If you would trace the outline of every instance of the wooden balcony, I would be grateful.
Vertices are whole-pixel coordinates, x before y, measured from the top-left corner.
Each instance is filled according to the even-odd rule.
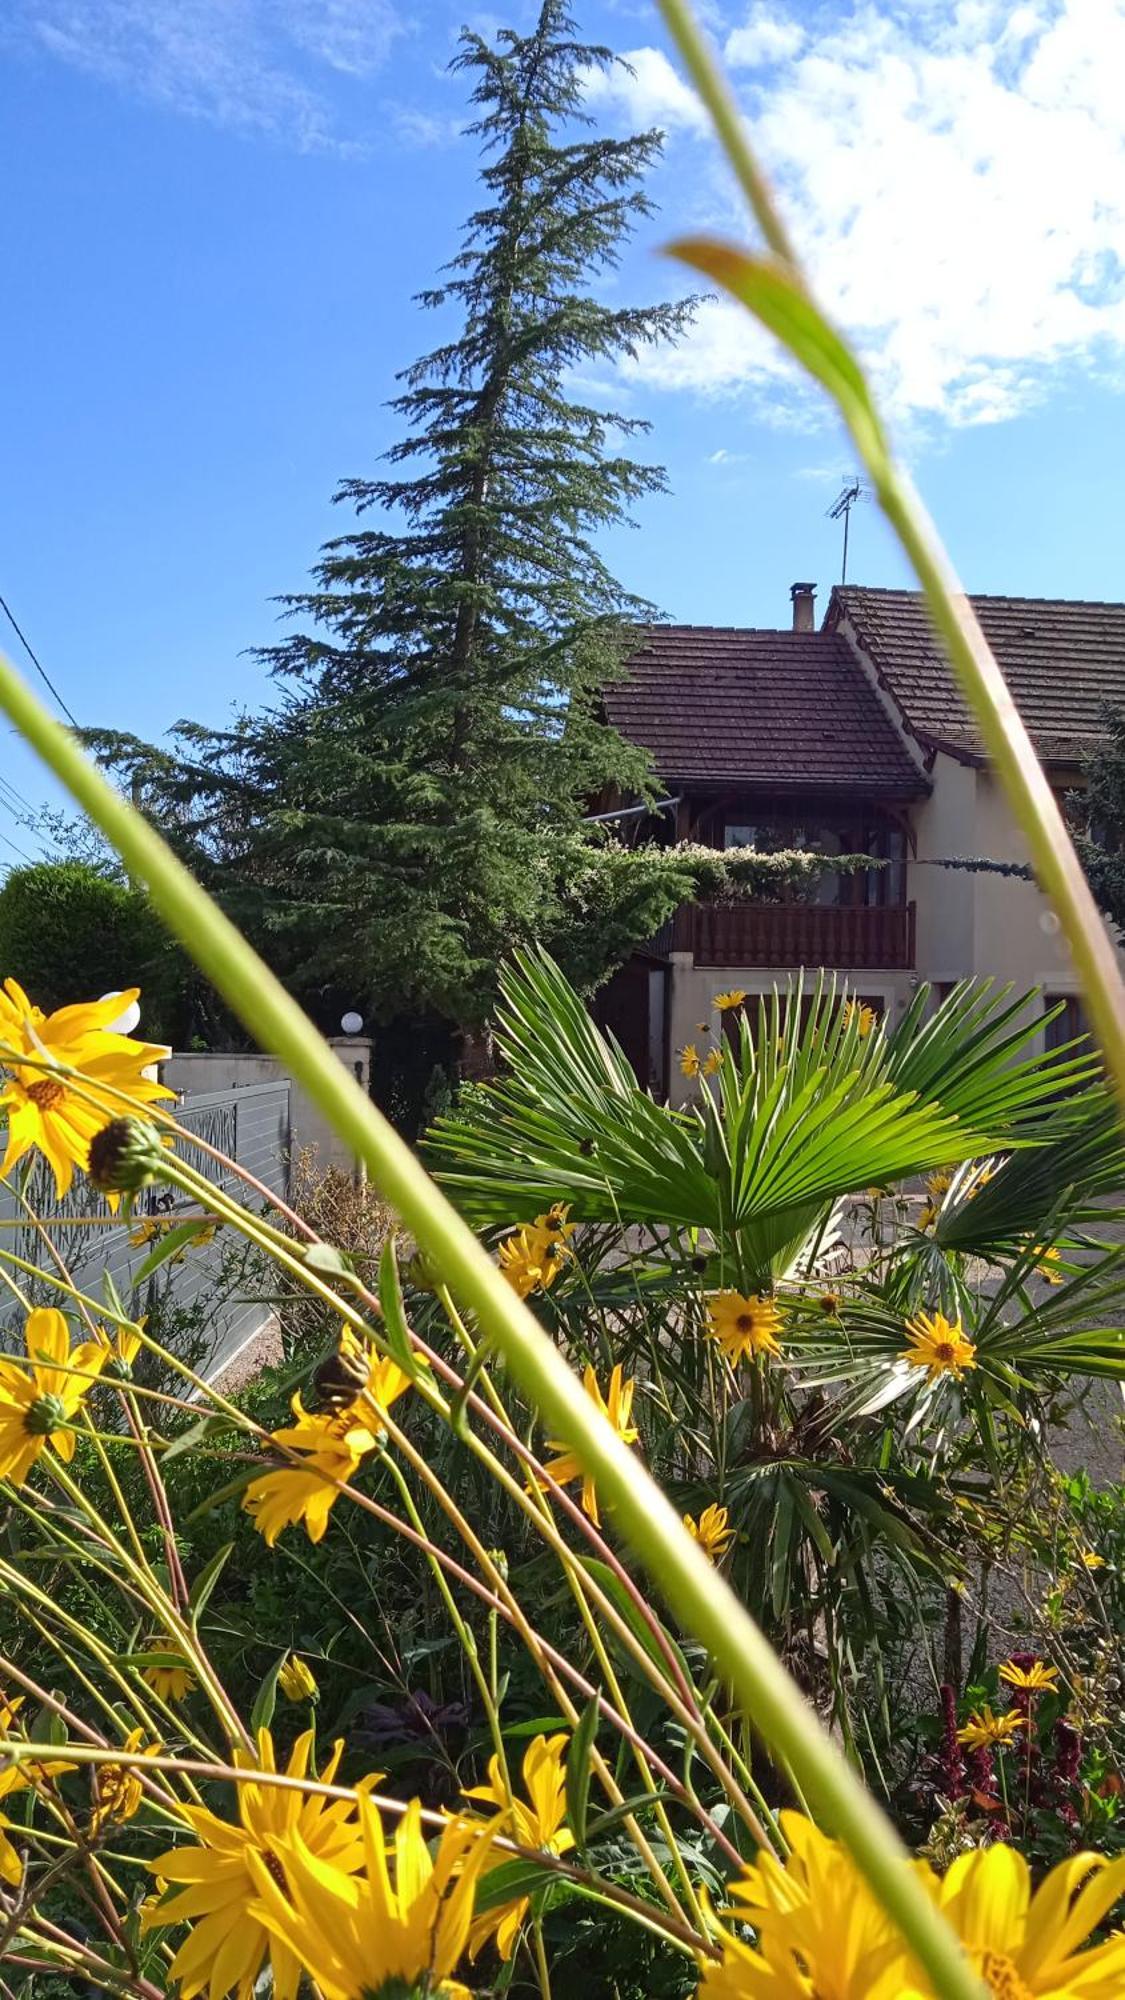
[[[672,949],[693,952],[697,964],[782,969],[806,968],[912,970],[915,963],[915,904],[871,908],[799,903],[773,904],[740,901],[683,906],[676,914]]]

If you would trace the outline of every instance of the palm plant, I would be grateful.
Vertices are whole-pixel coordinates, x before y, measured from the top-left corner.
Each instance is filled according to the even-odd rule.
[[[503,1075],[470,1093],[430,1134],[440,1178],[477,1228],[494,1236],[559,1201],[582,1226],[556,1282],[531,1302],[571,1355],[604,1370],[620,1360],[640,1377],[642,1444],[655,1472],[692,1512],[709,1501],[726,1508],[736,1537],[726,1560],[738,1589],[808,1680],[829,1691],[846,1729],[856,1680],[917,1605],[970,1566],[964,1503],[991,1505],[979,1443],[996,1470],[1002,1450],[1027,1451],[1049,1422],[1053,1397],[1090,1377],[1125,1377],[1125,1335],[1116,1323],[1125,1294],[1125,1252],[1102,1234],[1118,1214],[1112,1192],[1125,1184],[1125,1148],[1095,1054],[1084,1043],[1042,1052],[1042,1018],[1023,995],[965,982],[934,1010],[923,988],[894,1034],[871,1031],[829,978],[740,1009],[714,1072],[682,1111],[654,1101],[548,957],[537,952],[506,968],[497,1033]],[[780,1314],[777,1349],[732,1355],[716,1337],[718,1299]]]

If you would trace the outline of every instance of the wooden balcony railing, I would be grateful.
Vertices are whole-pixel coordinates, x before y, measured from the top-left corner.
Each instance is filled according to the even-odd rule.
[[[832,969],[913,969],[915,961],[915,904],[881,907],[853,907],[804,903],[771,904],[739,901],[682,906],[674,921],[673,950],[693,952],[697,964],[788,969],[826,967]]]

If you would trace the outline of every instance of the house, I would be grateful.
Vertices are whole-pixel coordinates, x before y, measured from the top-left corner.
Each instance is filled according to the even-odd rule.
[[[1079,985],[1057,918],[1031,881],[1001,872],[950,867],[957,862],[1027,863],[1026,847],[984,754],[971,714],[932,635],[919,593],[845,586],[834,588],[820,629],[815,624],[814,585],[794,584],[791,630],[653,626],[604,700],[607,717],[625,736],[647,748],[670,801],[663,818],[646,820],[639,837],[813,849],[827,856],[815,890],[773,902],[736,901],[688,906],[603,989],[598,1014],[622,1041],[643,1080],[676,1095],[675,1050],[694,1040],[724,987],[766,993],[800,968],[836,970],[858,996],[893,1021],[921,982],[941,992],[968,975],[990,975],[1068,1005],[1048,1037],[1062,1040],[1080,1027]],[[1102,733],[1105,704],[1125,707],[1125,605],[982,596],[971,600],[1055,788],[1061,794],[1082,785],[1084,760]],[[832,854],[869,853],[886,865],[852,874],[831,870]]]

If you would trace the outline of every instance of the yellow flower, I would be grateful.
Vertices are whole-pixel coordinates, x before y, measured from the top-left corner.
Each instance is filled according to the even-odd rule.
[[[735,1933],[721,1932],[722,1962],[706,1965],[698,2000],[836,2000],[921,2000],[908,1971],[904,1946],[868,1890],[846,1851],[798,1814],[786,1811],[779,1816],[790,1851],[784,1863],[766,1852],[729,1886],[739,1919],[751,1925],[757,1935],[754,1948]]]
[[[352,1406],[332,1415],[322,1416],[305,1412],[298,1393],[291,1401],[296,1424],[273,1432],[273,1441],[300,1454],[299,1462],[286,1464],[251,1481],[241,1503],[271,1548],[285,1527],[303,1521],[311,1542],[319,1542],[326,1532],[329,1514],[343,1484],[352,1478],[366,1455],[376,1448],[376,1436]]]
[[[0,1062],[10,1075],[0,1099],[9,1109],[7,1148],[0,1171],[6,1175],[31,1147],[37,1146],[51,1165],[60,1199],[70,1188],[74,1167],[86,1168],[91,1139],[126,1108],[115,1093],[122,1092],[137,1106],[175,1095],[143,1072],[164,1055],[164,1050],[110,1031],[112,1024],[138,996],[138,988],[92,1003],[67,1007],[46,1016],[32,1004],[15,979],[7,979],[0,992]],[[80,1096],[62,1071],[70,1068],[86,1095]],[[116,1207],[119,1196],[109,1196],[110,1206]]]
[[[315,1677],[305,1661],[291,1652],[278,1673],[278,1683],[284,1696],[290,1701],[296,1703],[316,1700],[319,1690]]]
[[[1086,1549],[1081,1552],[1080,1559],[1085,1568],[1089,1571],[1093,1571],[1105,1566],[1105,1559],[1095,1551]]]
[[[179,1808],[199,1844],[175,1846],[148,1864],[152,1873],[181,1890],[159,1904],[150,1921],[164,1925],[190,1921],[192,1928],[170,1964],[169,1977],[179,1981],[180,2000],[188,2000],[208,1986],[212,2000],[235,1990],[239,2000],[249,2000],[268,1952],[272,1965],[275,2000],[296,2000],[301,1973],[301,1957],[287,1939],[266,1923],[255,1899],[260,1893],[260,1880],[252,1865],[257,1860],[267,1881],[272,1881],[271,1868],[283,1866],[288,1880],[290,1844],[297,1840],[312,1866],[330,1871],[344,1882],[363,1864],[363,1842],[352,1799],[338,1800],[255,1782],[250,1778],[237,1783],[237,1820],[230,1824],[204,1808],[184,1805]],[[271,1733],[258,1731],[256,1763],[242,1748],[232,1752],[233,1762],[243,1771],[277,1771]],[[313,1740],[311,1729],[296,1739],[285,1773],[300,1780],[307,1776]],[[332,1783],[344,1746],[337,1741],[320,1781]]]
[[[174,1225],[174,1217],[147,1216],[138,1220],[129,1232],[128,1241],[131,1246],[141,1248],[158,1239],[162,1231]]]
[[[0,1769],[0,1881],[14,1887],[21,1882],[22,1869],[18,1853],[7,1836],[8,1830],[16,1830],[2,1809],[3,1801],[18,1794],[38,1788],[43,1779],[71,1771],[75,1768],[71,1762],[53,1760],[44,1764],[30,1762],[10,1763]]]
[[[932,1228],[937,1219],[938,1213],[938,1208],[932,1201],[928,1201],[922,1205],[918,1214],[916,1226],[923,1233]]]
[[[968,1723],[957,1732],[957,1740],[971,1748],[1010,1746],[1016,1734],[1024,1725],[1025,1718],[1015,1708],[996,1716],[988,1704],[984,1704],[980,1710],[971,1712]]]
[[[569,1205],[560,1201],[553,1204],[548,1211],[536,1217],[532,1226],[535,1231],[547,1236],[567,1240],[574,1235],[577,1225],[569,1221]]]
[[[715,996],[713,1003],[714,1007],[722,1012],[739,1007],[744,1003],[747,997],[747,989],[730,989]]]
[[[702,1063],[700,1073],[705,1076],[715,1075],[723,1066],[723,1053],[721,1049],[716,1048],[711,1050]]]
[[[1030,1253],[1038,1271],[1048,1284],[1057,1286],[1065,1283],[1065,1275],[1058,1267],[1061,1262],[1061,1252],[1057,1246],[1040,1243],[1035,1243],[1031,1246]]]
[[[731,1364],[736,1366],[744,1357],[762,1354],[776,1356],[781,1353],[777,1337],[781,1327],[781,1315],[772,1297],[760,1294],[750,1298],[730,1289],[718,1294],[707,1303],[709,1332],[719,1343]]]
[[[905,1324],[912,1343],[904,1352],[902,1357],[912,1366],[926,1369],[931,1382],[946,1372],[961,1380],[965,1371],[975,1367],[975,1344],[965,1336],[960,1318],[951,1322],[939,1311],[931,1314],[923,1312]]]
[[[610,1377],[607,1399],[603,1399],[592,1364],[587,1364],[583,1379],[585,1391],[602,1415],[612,1426],[624,1444],[636,1442],[639,1431],[630,1423],[635,1386],[634,1380],[623,1381],[621,1364],[615,1365]],[[544,1471],[561,1486],[579,1478],[583,1479],[581,1506],[597,1527],[600,1523],[595,1483],[592,1476],[585,1472],[577,1455],[563,1440],[548,1440],[546,1449],[559,1454],[544,1466]]]
[[[695,1044],[689,1042],[679,1052],[679,1065],[681,1074],[688,1078],[693,1078],[699,1075],[701,1068],[701,1061]]]
[[[1080,1950],[1125,1890],[1125,1858],[1109,1863],[1093,1853],[1078,1853],[1055,1866],[1032,1895],[1030,1871],[1025,1857],[1009,1846],[997,1844],[958,1856],[941,1882],[930,1877],[934,1899],[968,1951],[971,1962],[994,2000],[1120,2000],[1125,1990],[1125,1934],[1118,1931],[1101,1944]]]
[[[717,1560],[726,1550],[735,1538],[735,1531],[729,1527],[729,1509],[713,1502],[705,1508],[697,1521],[690,1515],[683,1515],[683,1523],[689,1533],[713,1561]]]
[[[569,1253],[563,1239],[573,1228],[572,1224],[563,1229],[541,1227],[541,1218],[536,1224],[521,1226],[501,1242],[498,1253],[501,1273],[522,1299],[537,1290],[546,1291],[554,1281]]]
[[[846,1030],[854,1026],[860,1039],[869,1037],[878,1024],[878,1017],[875,1011],[870,1005],[854,1000],[850,1000],[845,1003],[843,1010],[843,1023]]]
[[[101,1342],[85,1342],[71,1350],[67,1322],[56,1308],[36,1308],[26,1317],[25,1341],[31,1368],[26,1368],[9,1359],[0,1359],[0,1475],[19,1487],[48,1443],[64,1463],[74,1458],[75,1437],[70,1425],[80,1410],[84,1398],[105,1365],[110,1350]]]
[[[0,1740],[8,1736],[11,1732],[11,1726],[17,1715],[19,1710],[23,1707],[26,1697],[21,1695],[10,1697],[0,1693]]]
[[[925,1182],[926,1189],[932,1203],[938,1203],[944,1194],[948,1192],[952,1185],[953,1173],[949,1170],[939,1170],[927,1175]]]
[[[999,1679],[1013,1687],[1031,1692],[1048,1691],[1057,1691],[1059,1669],[1037,1659],[1027,1668],[1023,1668],[1012,1658],[1000,1665],[998,1672]]]
[[[136,1767],[106,1763],[97,1767],[95,1778],[95,1804],[90,1823],[90,1837],[95,1838],[109,1826],[131,1819],[139,1809],[144,1797],[143,1783]],[[148,1757],[160,1754],[164,1746],[158,1739],[145,1744],[145,1730],[138,1728],[129,1732],[123,1747],[128,1753],[138,1753]]]
[[[142,1344],[140,1332],[130,1327],[121,1327],[116,1330],[113,1343],[114,1356],[123,1367],[130,1368]]]
[[[469,1940],[477,1877],[489,1854],[490,1836],[469,1820],[450,1819],[431,1858],[422,1832],[420,1801],[412,1800],[388,1845],[375,1804],[362,1791],[357,1798],[363,1837],[365,1873],[357,1878],[318,1855],[299,1827],[273,1844],[272,1854],[287,1886],[282,1890],[261,1847],[247,1857],[258,1896],[247,1912],[249,1922],[269,1928],[274,1956],[282,1946],[293,1964],[302,1964],[326,2000],[362,2000],[379,1994],[423,1992],[449,1999],[466,1991],[450,1977]],[[275,1984],[276,2000],[291,2000],[292,1989]],[[394,1881],[388,1866],[388,1854],[394,1857]]]
[[[498,1756],[489,1759],[488,1783],[465,1790],[464,1797],[493,1804],[505,1823],[503,1830],[519,1846],[559,1855],[574,1847],[574,1835],[565,1827],[566,1804],[565,1749],[569,1739],[564,1732],[551,1737],[537,1735],[524,1754],[522,1772],[527,1800],[507,1796]],[[520,1929],[528,1911],[531,1899],[524,1897],[490,1910],[475,1920],[470,1936],[470,1956],[474,1958],[493,1932],[501,1960],[511,1959]]]
[[[179,1703],[195,1688],[195,1679],[186,1664],[180,1665],[152,1665],[142,1670],[141,1677],[162,1700]]]

